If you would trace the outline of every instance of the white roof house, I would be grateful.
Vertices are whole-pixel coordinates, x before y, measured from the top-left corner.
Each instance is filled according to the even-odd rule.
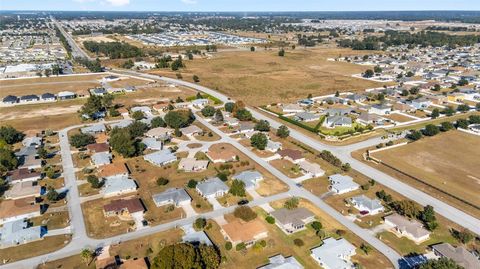
[[[177,158],[170,150],[166,149],[162,150],[151,153],[144,156],[144,160],[145,160],[155,165],[160,166],[166,165],[174,162],[178,159]]]
[[[209,100],[207,99],[194,99],[196,100],[192,100],[191,102],[193,106],[198,108],[202,108],[208,104]]]
[[[170,188],[163,192],[158,194],[153,195],[152,198],[157,207],[163,206],[169,204],[171,204],[178,207],[179,206],[186,205],[190,204],[190,203],[192,199],[191,198],[186,191],[182,188]]]
[[[391,107],[383,104],[375,104],[377,105],[373,105],[369,108],[368,112],[371,113],[379,115],[385,115],[390,114],[390,113],[392,109]]]
[[[284,255],[279,254],[277,255],[269,258],[269,264],[262,266],[256,269],[302,269],[304,268],[293,256],[287,257],[282,256]]]
[[[103,193],[104,197],[108,197],[125,194],[128,193],[135,192],[137,188],[135,181],[127,176],[123,175],[118,175],[120,176],[111,176],[106,178],[105,181],[103,188],[102,187],[101,193]]]
[[[269,151],[274,153],[282,149],[282,144],[280,142],[276,142],[271,140],[268,140],[265,150]]]
[[[264,179],[262,174],[259,172],[255,170],[250,170],[246,171],[243,171],[233,176],[233,179],[236,179],[241,181],[244,182],[246,190],[247,189],[254,188],[258,187],[259,182]]]
[[[147,137],[142,139],[142,143],[146,146],[147,149],[157,150],[161,150],[163,147],[163,142],[156,139],[156,138],[151,137]]]
[[[57,94],[58,99],[72,99],[76,97],[76,94],[72,92],[68,91],[62,91],[58,93]]]
[[[130,110],[132,113],[135,112],[139,111],[145,114],[146,115],[152,115],[152,113],[150,107],[146,106],[135,106],[137,107],[132,107]]]
[[[145,135],[148,137],[156,138],[159,139],[166,140],[170,139],[171,135],[173,132],[173,130],[169,128],[159,127],[151,129],[148,131],[147,131]]]
[[[352,120],[350,117],[337,115],[332,115],[334,116],[328,116],[325,120],[323,124],[323,126],[328,127],[326,128],[345,127],[351,127],[352,125]]]
[[[203,133],[203,130],[199,127],[195,125],[191,125],[183,128],[180,128],[180,130],[182,133],[183,134],[189,136],[197,135]]]
[[[304,111],[304,108],[298,104],[287,104],[282,107],[282,111],[285,113],[299,113]]]
[[[108,152],[100,152],[96,153],[91,156],[91,160],[92,164],[96,166],[96,167],[104,165],[111,163],[112,158],[112,154]]]
[[[315,220],[315,215],[309,210],[305,208],[296,208],[291,210],[284,208],[280,208],[270,213],[275,218],[276,222],[275,223],[281,230],[287,234],[295,233],[296,232],[305,229],[305,225]]]
[[[41,145],[42,143],[42,138],[40,137],[33,136],[29,137],[25,137],[22,142],[22,145],[26,147],[28,147],[32,146],[37,147]]]
[[[184,158],[180,160],[178,167],[179,170],[194,172],[206,170],[208,167],[209,161],[207,160],[197,160],[194,158]]]
[[[384,208],[381,203],[378,199],[371,199],[364,195],[361,195],[350,198],[350,203],[357,209],[361,212],[365,212],[366,215],[374,215],[384,211]]]
[[[330,176],[329,177],[330,184],[329,189],[332,191],[336,194],[341,194],[356,190],[360,187],[359,184],[355,183],[352,177],[339,174],[335,174]]]
[[[323,268],[328,269],[338,269],[353,268],[353,264],[351,261],[351,257],[356,254],[354,246],[346,240],[344,238],[336,240],[333,238],[328,238],[323,241],[323,245],[316,248],[311,249],[311,255],[314,260],[320,264]]]
[[[320,177],[324,175],[325,173],[325,172],[318,164],[309,162],[305,160],[298,163],[298,164],[300,168],[304,173],[312,176],[313,177]]]
[[[42,239],[43,234],[42,233],[42,227],[38,226],[28,227],[28,222],[22,219],[4,223],[0,230],[0,249],[9,247],[21,244],[25,244],[34,241]]]
[[[430,232],[423,227],[423,224],[415,220],[410,220],[396,213],[385,217],[385,224],[392,226],[392,231],[396,234],[400,236],[404,236],[418,244],[424,241],[429,239]]]
[[[214,177],[198,183],[196,187],[196,189],[202,197],[209,198],[214,198],[221,197],[226,194],[229,190],[228,186],[217,177]]]
[[[111,129],[116,128],[123,128],[127,127],[133,123],[133,120],[121,120],[121,121],[114,123],[110,124],[110,127]]]
[[[94,134],[101,133],[106,131],[106,128],[104,124],[94,124],[96,125],[89,126],[82,128],[81,127],[81,132],[85,134]]]

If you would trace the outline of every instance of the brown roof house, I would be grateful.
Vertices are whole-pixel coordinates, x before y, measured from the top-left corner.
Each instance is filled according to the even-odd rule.
[[[11,185],[10,189],[5,192],[5,198],[8,199],[19,199],[31,196],[39,196],[41,191],[41,186],[35,181],[26,181],[24,182],[18,182]]]
[[[234,246],[241,243],[244,243],[246,247],[252,246],[256,242],[267,237],[268,235],[268,231],[264,224],[261,220],[257,219],[247,222],[245,222],[239,219],[233,221],[226,224],[221,227],[221,232],[225,239],[231,242]]]
[[[129,172],[127,167],[126,167],[125,163],[112,163],[105,165],[101,166],[98,170],[98,176],[104,178],[115,176],[128,176]]]
[[[304,161],[305,159],[302,154],[302,152],[298,150],[288,149],[284,149],[277,152],[283,159],[293,162],[292,163],[298,164],[300,162]]]
[[[7,176],[7,180],[11,182],[12,183],[22,182],[31,181],[35,181],[41,179],[41,173],[39,172],[32,171],[26,168],[19,168],[8,173]]]
[[[215,144],[215,145],[210,146],[206,154],[209,159],[214,163],[223,163],[233,161],[237,160],[236,159],[236,154],[230,147],[226,147],[223,145],[219,144]]]
[[[121,264],[120,265],[119,269],[148,269],[148,267],[145,259],[143,258],[139,259],[133,259],[123,260]]]
[[[33,196],[14,200],[4,200],[0,202],[0,224],[7,222],[36,217],[41,215],[40,209],[40,205],[35,203],[35,199]]]
[[[305,208],[298,208],[290,210],[285,208],[281,208],[270,213],[276,220],[275,224],[283,230],[287,234],[289,234],[305,229],[305,225],[315,220],[315,216],[312,212]]]
[[[113,216],[118,216],[130,218],[132,214],[139,213],[143,214],[145,209],[140,199],[136,198],[131,198],[129,199],[123,199],[113,200],[108,204],[104,205],[103,209],[104,215],[108,217]]]
[[[93,143],[95,144],[90,144],[86,146],[87,150],[91,153],[108,152],[110,151],[110,146],[106,143]]]

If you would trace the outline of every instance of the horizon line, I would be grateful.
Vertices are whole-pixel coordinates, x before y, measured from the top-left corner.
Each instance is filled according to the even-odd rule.
[[[284,10],[270,11],[266,10],[260,11],[248,11],[244,10],[230,11],[210,11],[176,10],[158,10],[154,11],[142,10],[48,10],[26,9],[17,10],[13,9],[8,10],[0,10],[0,13],[7,12],[21,11],[25,11],[48,12],[142,12],[146,13],[159,12],[187,12],[210,13],[225,13],[248,12],[256,13],[265,12],[275,13],[286,12],[299,12],[304,13],[327,12],[440,12],[458,11],[467,12],[480,12],[480,10],[448,9],[428,10],[424,9],[414,10],[314,10],[316,11],[300,10],[297,11],[293,10]]]

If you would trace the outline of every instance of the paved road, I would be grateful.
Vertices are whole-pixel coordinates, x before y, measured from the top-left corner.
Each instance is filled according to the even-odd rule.
[[[317,139],[312,138],[294,129],[290,129],[290,135],[295,139],[319,151],[326,150],[330,151],[341,160],[346,163],[350,163],[352,168],[410,199],[424,206],[429,205],[433,206],[436,212],[455,223],[469,229],[477,234],[480,234],[480,220],[464,212],[417,189],[403,182],[351,157],[351,152],[362,147],[374,145],[380,142],[377,137],[356,145],[340,146],[336,146],[324,144]],[[225,102],[233,101],[228,96],[203,86],[193,83],[180,80],[132,71],[116,70],[112,70],[115,72],[148,78],[156,80],[161,80],[170,83],[181,85],[195,89],[211,95]],[[268,120],[273,128],[278,128],[282,123],[265,115],[253,109],[249,109],[254,117],[258,119]]]
[[[88,54],[81,49],[73,39],[70,34],[66,32],[61,24],[52,16],[50,17],[52,21],[61,32],[65,38],[66,38],[68,43],[70,44],[72,51],[72,57],[75,58],[85,58],[89,60],[93,60],[88,56]]]

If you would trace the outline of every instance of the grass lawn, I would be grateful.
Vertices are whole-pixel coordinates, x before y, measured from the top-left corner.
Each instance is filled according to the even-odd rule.
[[[205,199],[199,195],[197,191],[194,189],[186,188],[186,190],[192,199],[192,206],[197,213],[203,213],[208,212],[213,210],[213,206]]]
[[[94,195],[99,194],[100,190],[101,189],[96,189],[92,187],[90,183],[83,183],[85,184],[78,185],[78,187],[79,195],[82,197]]]
[[[0,249],[0,258],[9,260],[7,262],[12,262],[53,252],[65,246],[71,239],[71,235],[56,235],[58,236],[45,237],[44,239],[26,244],[20,245],[14,247],[10,247],[5,249]]]
[[[287,176],[291,178],[296,178],[302,176],[303,174],[300,170],[297,165],[289,161],[281,159],[276,159],[278,160],[274,160],[270,161],[270,164]]]
[[[38,265],[38,269],[56,269],[60,268],[83,269],[96,269],[95,263],[93,262],[92,262],[88,265],[84,262],[79,253],[78,255],[70,256],[62,259],[46,262],[48,263]]]
[[[69,215],[68,211],[63,211],[59,212],[49,213],[48,212],[43,214],[43,215],[33,218],[29,219],[33,226],[47,226],[48,231],[49,230],[58,229],[67,227],[69,224]]]
[[[40,186],[44,186],[48,188],[48,187],[52,187],[56,189],[58,189],[62,187],[64,187],[64,179],[63,177],[61,178],[52,179],[48,178],[45,178],[39,181]]]

